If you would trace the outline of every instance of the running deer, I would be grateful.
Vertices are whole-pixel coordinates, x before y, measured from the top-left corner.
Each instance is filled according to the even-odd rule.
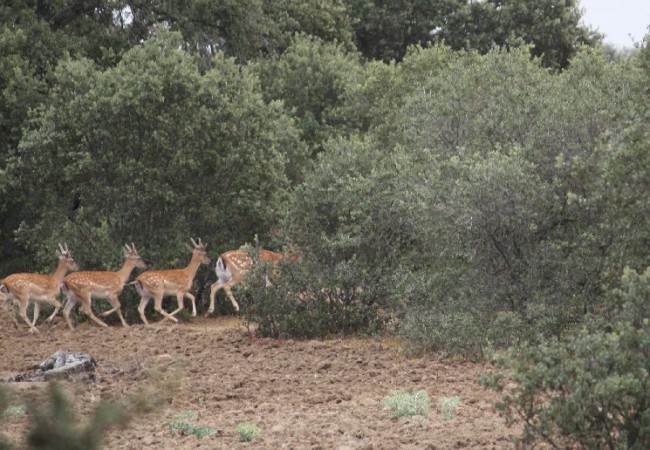
[[[219,256],[215,266],[215,270],[218,280],[211,285],[210,300],[210,304],[206,316],[214,312],[217,292],[221,289],[225,291],[232,304],[237,313],[239,310],[239,306],[231,290],[236,285],[242,282],[253,264],[253,260],[245,250],[233,250],[224,253]],[[258,254],[259,260],[275,264],[284,259],[289,259],[293,261],[297,260],[297,255],[290,253],[279,253],[261,249]]]
[[[123,265],[117,272],[103,271],[93,271],[75,272],[65,277],[61,286],[62,291],[66,294],[68,300],[63,310],[64,317],[70,329],[74,328],[70,319],[70,313],[79,300],[81,304],[81,308],[85,315],[101,326],[107,327],[107,324],[95,316],[91,308],[91,302],[93,298],[107,298],[113,308],[100,314],[101,317],[105,317],[115,312],[117,313],[124,327],[128,326],[122,314],[119,298],[124,286],[131,274],[134,268],[146,269],[147,266],[138,253],[133,242],[130,248],[128,244],[124,245],[123,252],[125,260]]]
[[[143,323],[148,324],[144,311],[149,300],[154,298],[154,309],[167,319],[177,322],[179,321],[173,316],[183,309],[183,298],[186,297],[192,301],[192,315],[196,317],[196,306],[195,297],[189,291],[192,286],[193,280],[200,264],[209,264],[210,260],[206,253],[207,244],[202,243],[200,238],[198,243],[191,239],[194,248],[188,247],[192,252],[192,257],[187,267],[181,269],[155,270],[144,272],[137,277],[134,284],[141,298],[138,310]],[[162,309],[163,296],[177,295],[178,308],[170,314]]]
[[[28,273],[21,273],[10,275],[3,280],[0,285],[0,290],[12,304],[18,303],[20,316],[29,327],[32,333],[39,332],[35,325],[39,314],[40,302],[48,303],[54,306],[54,311],[46,321],[51,322],[61,308],[61,304],[56,298],[60,291],[60,286],[67,271],[78,271],[78,267],[65,243],[65,247],[59,244],[59,248],[56,252],[59,262],[55,272],[51,275]],[[29,321],[26,314],[27,308],[30,300],[35,303],[33,322]]]

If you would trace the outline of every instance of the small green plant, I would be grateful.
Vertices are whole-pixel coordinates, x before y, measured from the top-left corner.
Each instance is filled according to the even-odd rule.
[[[2,418],[14,419],[18,419],[26,416],[26,406],[22,404],[20,405],[10,406],[5,409],[2,414]]]
[[[455,409],[457,408],[460,403],[460,399],[457,395],[453,397],[440,397],[438,400],[438,404],[439,410],[441,414],[445,420],[451,420],[455,419],[456,415]]]
[[[239,436],[239,440],[242,442],[249,442],[259,437],[260,432],[259,428],[255,425],[250,423],[242,422],[237,425],[236,431]]]
[[[168,430],[173,435],[177,434],[186,436],[193,435],[200,438],[212,436],[218,434],[219,430],[207,427],[200,427],[190,424],[185,420],[196,420],[198,417],[198,413],[191,411],[183,411],[175,416],[171,422],[166,422],[162,424],[162,428]]]
[[[430,408],[430,398],[426,391],[420,390],[411,393],[406,391],[396,390],[392,390],[383,400],[383,408],[392,410],[392,417],[414,416],[419,415],[427,418]]]

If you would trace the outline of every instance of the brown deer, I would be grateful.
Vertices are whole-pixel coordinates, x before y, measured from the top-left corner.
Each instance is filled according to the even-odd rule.
[[[217,292],[221,289],[225,291],[232,304],[237,313],[239,310],[239,306],[231,290],[236,285],[242,282],[253,264],[253,260],[245,250],[233,250],[224,253],[219,256],[215,266],[215,270],[218,280],[211,285],[210,300],[210,304],[206,316],[214,312]],[[290,253],[279,253],[261,249],[258,254],[259,260],[269,262],[275,264],[284,259],[297,260],[297,255]]]
[[[39,332],[35,325],[39,312],[40,301],[54,305],[54,311],[46,321],[51,322],[61,308],[61,304],[56,298],[60,291],[60,285],[68,270],[73,271],[78,270],[78,265],[74,261],[66,243],[64,247],[59,244],[59,248],[56,252],[59,262],[55,272],[51,275],[28,273],[21,273],[9,275],[0,283],[0,290],[10,302],[19,304],[19,315],[29,327],[32,333]],[[33,322],[29,321],[26,314],[27,307],[31,299],[35,304]]]
[[[195,297],[189,291],[192,286],[193,280],[200,264],[209,264],[210,260],[206,253],[207,244],[202,243],[200,238],[198,243],[191,239],[194,248],[187,247],[192,251],[192,257],[187,267],[181,269],[155,270],[144,272],[137,277],[134,284],[141,298],[138,310],[143,323],[148,324],[144,311],[149,300],[154,298],[154,309],[167,319],[177,322],[179,321],[173,316],[183,309],[183,298],[186,297],[192,301],[192,315],[196,317],[196,306]],[[162,297],[176,295],[178,304],[178,308],[170,314],[162,309]]]
[[[103,271],[93,271],[75,272],[64,278],[61,288],[66,295],[68,300],[63,310],[63,315],[71,331],[73,327],[69,314],[77,302],[81,302],[82,311],[91,319],[100,326],[107,327],[106,323],[96,317],[91,308],[92,298],[107,298],[113,308],[99,315],[105,317],[115,312],[117,313],[124,327],[128,326],[122,314],[119,298],[125,284],[134,268],[146,269],[147,266],[138,253],[133,242],[130,248],[128,244],[124,245],[123,253],[125,258],[123,266],[117,272]]]

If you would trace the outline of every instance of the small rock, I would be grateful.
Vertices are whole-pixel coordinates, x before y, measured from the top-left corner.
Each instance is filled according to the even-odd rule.
[[[77,378],[81,378],[81,381],[96,381],[96,375],[97,363],[92,356],[83,354],[68,352],[59,350],[34,367],[33,371],[17,375],[6,380],[10,382],[20,382],[45,381],[59,377],[65,377],[69,379]]]

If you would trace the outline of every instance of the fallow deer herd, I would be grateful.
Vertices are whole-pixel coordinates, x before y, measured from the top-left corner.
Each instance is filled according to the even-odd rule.
[[[155,311],[163,316],[163,320],[178,321],[174,316],[184,308],[184,298],[191,300],[193,317],[197,314],[195,297],[189,292],[200,264],[210,264],[206,249],[208,244],[191,239],[193,246],[186,246],[193,254],[186,268],[161,270],[146,270],[136,277],[135,281],[127,283],[134,268],[147,269],[134,244],[125,244],[123,250],[125,261],[118,271],[80,271],[66,244],[60,245],[56,252],[59,262],[53,274],[20,273],[9,275],[0,281],[0,307],[6,312],[8,305],[14,325],[19,325],[14,314],[14,306],[18,306],[19,316],[27,325],[31,333],[37,333],[36,323],[42,302],[54,305],[54,311],[46,321],[51,322],[62,307],[66,323],[71,330],[75,329],[69,316],[76,303],[81,302],[81,311],[91,320],[103,327],[108,326],[92,312],[91,300],[107,299],[113,308],[101,313],[100,318],[116,313],[124,327],[128,325],[122,314],[119,296],[126,285],[134,285],[141,298],[138,311],[143,324],[149,325],[145,313],[146,304],[153,298]],[[223,288],[237,313],[239,306],[231,291],[234,286],[242,282],[253,264],[253,260],[245,250],[233,250],[220,254],[215,265],[217,281],[211,285],[210,302],[206,316],[214,312],[216,293]],[[258,257],[262,261],[274,263],[288,257],[294,259],[296,255],[260,250]],[[178,308],[169,314],[162,307],[162,299],[167,296],[177,296]],[[34,303],[34,315],[31,321],[27,318],[27,309],[30,302]],[[62,292],[66,298],[63,305],[55,298]]]

